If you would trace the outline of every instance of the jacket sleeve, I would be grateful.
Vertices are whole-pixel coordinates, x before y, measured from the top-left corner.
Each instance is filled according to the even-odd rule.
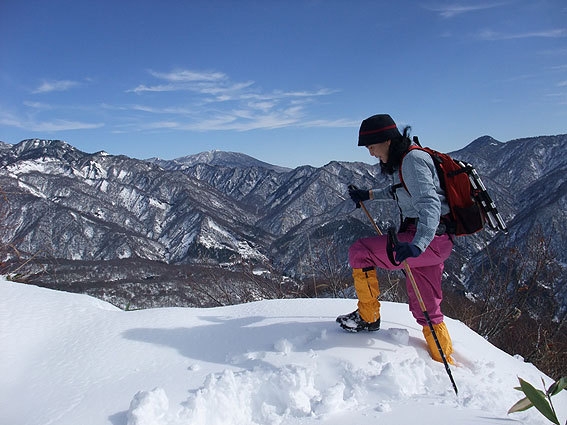
[[[416,233],[412,242],[423,252],[429,245],[433,239],[440,221],[441,211],[441,201],[437,191],[436,182],[438,180],[434,164],[432,159],[428,153],[418,150],[413,150],[407,154],[402,163],[402,173],[404,182],[410,195],[412,205],[418,216],[417,229]]]
[[[391,200],[395,199],[392,189],[392,185],[388,185],[388,186],[378,189],[372,189],[370,190],[371,194],[371,199],[380,200]]]

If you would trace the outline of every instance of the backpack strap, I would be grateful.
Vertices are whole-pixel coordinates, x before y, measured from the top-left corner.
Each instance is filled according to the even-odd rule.
[[[403,187],[405,188],[405,184],[402,182],[392,185],[392,192],[394,193],[399,189]]]
[[[398,189],[403,188],[411,195],[408,189],[403,180],[402,171],[402,164],[403,160],[408,153],[412,150],[416,149],[425,150],[421,146],[411,145],[408,149],[402,156],[399,167],[399,173],[400,183],[394,184],[391,190],[393,196],[397,201],[397,195],[396,193]],[[400,231],[404,231],[404,218],[400,208]],[[390,261],[395,265],[397,264],[393,261],[393,257],[390,258],[391,253],[389,255]],[[414,141],[417,141],[417,137],[414,135]]]
[[[403,179],[402,166],[403,160],[407,154],[411,151],[416,149],[421,150],[427,152],[426,150],[419,145],[411,145],[408,149],[402,156],[399,167],[399,173],[400,183],[396,184],[392,186],[392,190],[395,194],[395,191],[402,187],[411,195]],[[414,137],[414,141],[416,141],[417,137]]]

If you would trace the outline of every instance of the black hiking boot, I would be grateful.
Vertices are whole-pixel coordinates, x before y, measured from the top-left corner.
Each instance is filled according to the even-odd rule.
[[[376,331],[380,329],[380,318],[374,322],[370,323],[363,320],[360,316],[358,309],[349,314],[338,316],[335,321],[345,330],[350,332],[369,331]]]

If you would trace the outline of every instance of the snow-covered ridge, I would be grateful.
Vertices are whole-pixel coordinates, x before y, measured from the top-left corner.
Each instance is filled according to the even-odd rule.
[[[289,168],[273,165],[259,160],[242,153],[222,151],[218,150],[212,150],[169,160],[165,160],[158,158],[151,158],[146,161],[155,163],[166,169],[181,169],[191,167],[200,164],[205,164],[210,166],[243,168],[248,167],[253,168],[255,167],[268,169],[279,172],[289,172]]]
[[[460,393],[454,394],[443,365],[430,360],[419,329],[405,305],[383,302],[383,328],[376,333],[352,334],[341,331],[334,321],[335,316],[354,308],[354,300],[325,299],[272,300],[212,309],[170,308],[124,312],[94,298],[8,282],[0,277],[0,320],[2,337],[0,371],[0,424],[180,425],[184,424],[263,425],[283,424],[298,425],[355,423],[359,425],[419,423],[425,425],[484,424],[500,425],[505,421],[528,425],[542,425],[547,423],[534,409],[507,417],[506,410],[521,397],[513,388],[519,376],[537,385],[551,381],[534,367],[497,349],[458,321],[446,319],[453,337],[458,365],[451,368]],[[559,419],[567,416],[567,392],[554,397]]]

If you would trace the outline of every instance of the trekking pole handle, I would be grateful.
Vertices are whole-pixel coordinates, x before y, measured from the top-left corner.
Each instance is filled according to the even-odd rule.
[[[427,316],[427,310],[424,302],[410,267],[407,261],[403,260],[401,264],[403,264],[404,270],[409,279],[411,283],[419,303],[422,312]],[[399,241],[397,237],[396,231],[394,227],[392,227],[388,230],[388,234],[391,239],[395,249],[399,245]]]

